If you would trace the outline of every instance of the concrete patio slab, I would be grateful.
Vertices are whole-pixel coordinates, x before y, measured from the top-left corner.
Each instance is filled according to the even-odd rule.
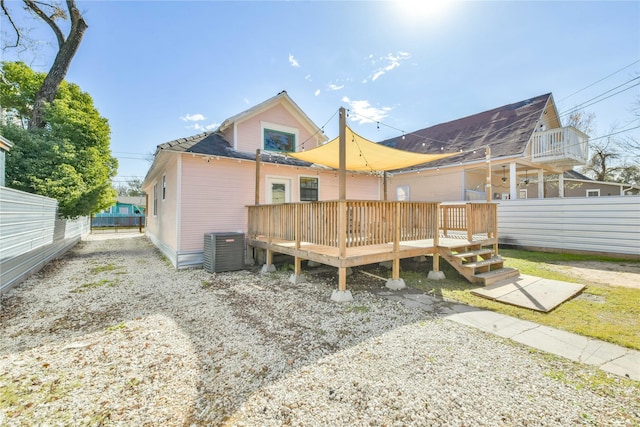
[[[585,287],[584,285],[547,279],[524,275],[520,275],[519,277],[508,279],[486,287],[475,289],[471,291],[475,295],[501,302],[543,312],[549,312],[564,302],[581,292]]]

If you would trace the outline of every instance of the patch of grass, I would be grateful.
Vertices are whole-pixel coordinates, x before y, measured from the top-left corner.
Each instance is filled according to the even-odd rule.
[[[90,273],[93,274],[97,274],[103,272],[108,272],[125,269],[124,268],[123,266],[117,266],[113,264],[109,264],[101,265],[93,267],[90,269]]]
[[[27,419],[31,416],[36,408],[41,405],[61,399],[68,395],[70,391],[80,386],[80,384],[67,381],[64,377],[57,377],[53,378],[47,377],[46,372],[42,372],[42,375],[35,375],[27,377],[17,378],[10,378],[6,375],[0,375],[0,413],[5,413],[8,418]]]
[[[106,328],[106,331],[111,332],[126,329],[126,323],[123,321],[117,324],[113,325],[112,325]]]
[[[98,281],[86,283],[81,285],[77,288],[70,292],[75,293],[83,292],[87,290],[104,286],[111,287],[115,287],[121,282],[117,280],[102,279]]]
[[[350,305],[345,307],[345,312],[348,313],[365,313],[369,311],[369,307],[362,305]]]
[[[543,313],[482,298],[471,294],[471,290],[478,286],[468,283],[453,267],[442,261],[441,268],[447,279],[440,281],[428,281],[424,275],[408,274],[407,270],[401,273],[407,285],[444,298],[560,329],[635,349],[640,349],[640,303],[640,289],[606,286],[581,282],[587,286],[582,294],[564,303],[549,313]],[[532,252],[517,250],[501,250],[506,266],[518,268],[521,273],[549,279],[576,283],[575,279],[553,269],[554,264],[560,264],[564,261],[581,261],[630,262],[612,258],[593,256]]]

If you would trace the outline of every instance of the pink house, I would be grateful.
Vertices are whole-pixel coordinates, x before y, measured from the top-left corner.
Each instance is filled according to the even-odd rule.
[[[196,267],[203,265],[204,234],[214,232],[247,232],[248,220],[247,205],[332,200],[338,199],[338,179],[336,171],[284,156],[282,153],[313,148],[325,142],[327,138],[291,98],[284,91],[269,99],[224,121],[217,130],[171,141],[158,145],[153,162],[143,182],[143,189],[148,196],[146,234],[176,268]],[[383,183],[378,175],[350,173],[346,191],[351,199],[380,200]],[[256,163],[257,150],[261,150],[259,168]],[[251,261],[254,254],[246,253],[246,260]]]

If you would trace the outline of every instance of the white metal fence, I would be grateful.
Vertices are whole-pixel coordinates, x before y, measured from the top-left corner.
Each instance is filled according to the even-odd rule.
[[[53,199],[11,189],[4,187],[0,187],[0,292],[10,288],[41,268],[49,261],[61,255],[67,250],[78,242],[82,237],[90,232],[90,221],[88,217],[71,220],[57,219],[57,202]]]
[[[601,253],[640,259],[640,196],[610,197],[527,199],[501,201],[498,208],[498,229],[500,243],[518,246],[530,249],[546,249],[571,252]]]

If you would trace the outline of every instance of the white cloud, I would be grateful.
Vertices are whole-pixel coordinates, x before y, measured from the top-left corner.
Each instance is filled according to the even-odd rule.
[[[294,57],[292,54],[289,54],[289,61],[290,65],[296,68],[300,67],[299,63]]]
[[[314,93],[315,96],[317,96],[321,93],[320,89],[316,89],[316,91]]]
[[[328,87],[329,90],[332,91],[336,91],[344,88],[344,85],[329,84]]]
[[[309,74],[305,76],[305,80],[306,80],[310,82],[312,81],[311,76],[310,74]]]
[[[181,120],[187,122],[194,122],[201,121],[205,120],[205,119],[204,115],[198,113],[192,115],[190,114],[180,117]]]
[[[408,52],[400,51],[395,55],[390,53],[379,59],[386,64],[376,69],[370,77],[373,82],[383,75],[392,70],[400,66],[401,61],[405,60],[410,58],[411,56]]]
[[[349,109],[352,113],[350,116],[351,120],[360,124],[371,123],[378,122],[384,120],[392,109],[391,107],[386,107],[378,108],[373,106],[366,100],[351,100],[345,96],[341,100],[349,105]]]
[[[198,131],[208,131],[216,129],[221,125],[218,123],[211,123],[206,125],[198,124],[200,123],[196,123],[187,127],[188,129],[192,129]]]

